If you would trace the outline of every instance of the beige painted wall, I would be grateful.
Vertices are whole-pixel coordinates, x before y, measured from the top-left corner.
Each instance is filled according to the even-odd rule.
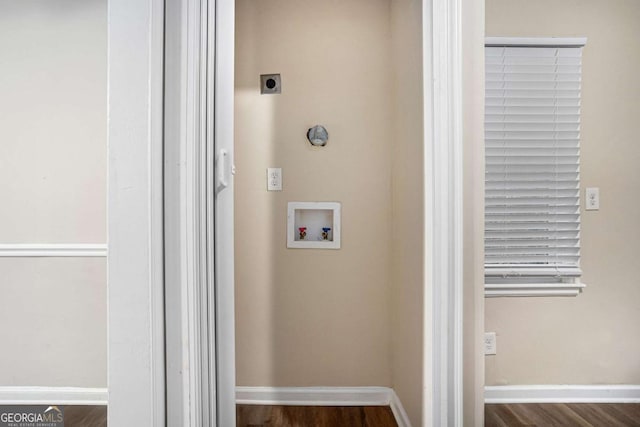
[[[640,384],[640,289],[640,264],[637,260],[640,249],[640,204],[633,199],[640,187],[640,148],[637,123],[640,116],[640,84],[637,76],[640,65],[640,2],[633,0],[542,0],[533,2],[524,0],[486,0],[486,28],[488,36],[585,36],[589,39],[583,55],[582,127],[581,150],[581,187],[599,187],[601,199],[600,211],[582,211],[582,257],[583,281],[588,285],[583,294],[575,298],[542,298],[488,299],[486,303],[486,331],[496,331],[498,355],[486,357],[487,385],[520,384]]]
[[[106,237],[106,0],[36,0],[25,2],[0,0],[0,174],[0,243],[105,243]],[[32,259],[6,258],[0,260],[0,339],[3,345],[0,357],[0,386],[106,386],[106,272],[104,259]]]
[[[423,343],[424,249],[423,245],[424,191],[423,179],[424,169],[422,67],[422,2],[418,0],[392,0],[391,5],[391,21],[393,102],[392,183],[392,277],[391,302],[392,384],[414,426],[421,426],[423,390],[422,376],[423,354]]]
[[[241,386],[391,386],[390,310],[391,244],[391,126],[390,5],[389,0],[238,0],[236,14],[236,229],[236,320],[237,384]],[[288,201],[342,201],[342,250],[286,249],[286,205]],[[282,95],[259,95],[259,74],[282,73]],[[325,124],[331,137],[326,148],[313,149],[306,140],[306,130],[314,124]],[[266,192],[266,167],[283,167],[283,192]]]
[[[83,242],[100,243],[106,240],[106,0],[38,0],[23,2],[0,0],[0,94],[0,181],[0,199],[3,207],[0,211],[0,240],[4,243],[35,243]]]
[[[106,387],[107,362],[106,335],[106,268],[104,260],[95,258],[71,259],[22,258],[18,259],[0,259],[0,271],[2,275],[2,297],[0,301],[0,335],[4,348],[0,355],[0,386],[45,386]]]

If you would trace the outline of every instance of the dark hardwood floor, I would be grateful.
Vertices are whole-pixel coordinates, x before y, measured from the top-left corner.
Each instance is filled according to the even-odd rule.
[[[640,404],[491,404],[485,406],[485,427],[543,427],[566,426],[593,427],[640,427]],[[321,407],[238,405],[236,411],[237,427],[398,427],[389,407],[383,406],[353,407]],[[107,427],[107,406],[64,406],[65,427]]]
[[[64,413],[65,427],[107,427],[107,406],[64,406]]]
[[[391,409],[387,406],[341,407],[280,406],[244,405],[237,405],[236,410],[237,427],[398,427]]]
[[[571,404],[552,403],[550,404],[493,404],[485,405],[485,427],[556,426],[605,427],[622,427],[635,426],[640,427],[640,404]]]
[[[236,413],[237,427],[398,427],[394,417],[389,407],[383,406],[352,407],[320,407],[284,406],[237,405]],[[65,427],[107,427],[107,406],[64,406]]]

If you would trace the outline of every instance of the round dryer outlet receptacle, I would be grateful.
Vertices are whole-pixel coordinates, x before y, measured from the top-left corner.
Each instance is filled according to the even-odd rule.
[[[281,93],[281,78],[280,74],[265,74],[260,76],[261,88],[261,94],[277,94]]]

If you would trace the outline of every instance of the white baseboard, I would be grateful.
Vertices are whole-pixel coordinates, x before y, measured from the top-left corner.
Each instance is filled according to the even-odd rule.
[[[489,404],[512,403],[640,403],[640,385],[515,385],[511,386],[485,386],[485,403]]]
[[[328,406],[390,406],[399,427],[411,427],[408,417],[398,397],[393,389],[386,387],[236,387],[236,403],[241,404],[272,405]]]
[[[396,420],[398,427],[411,427],[411,423],[405,410],[399,398],[393,389],[391,389],[391,395],[390,406]]]
[[[389,405],[391,388],[383,387],[236,387],[236,403],[241,404],[288,405],[323,406],[360,406]]]
[[[30,387],[8,386],[0,386],[0,405],[47,405],[51,404],[64,405],[107,405],[108,395],[106,388],[55,387]]]

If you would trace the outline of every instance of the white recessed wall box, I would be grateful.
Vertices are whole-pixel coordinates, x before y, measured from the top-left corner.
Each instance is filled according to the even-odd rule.
[[[287,248],[324,249],[340,249],[341,245],[341,204],[337,202],[288,202],[287,227]]]

